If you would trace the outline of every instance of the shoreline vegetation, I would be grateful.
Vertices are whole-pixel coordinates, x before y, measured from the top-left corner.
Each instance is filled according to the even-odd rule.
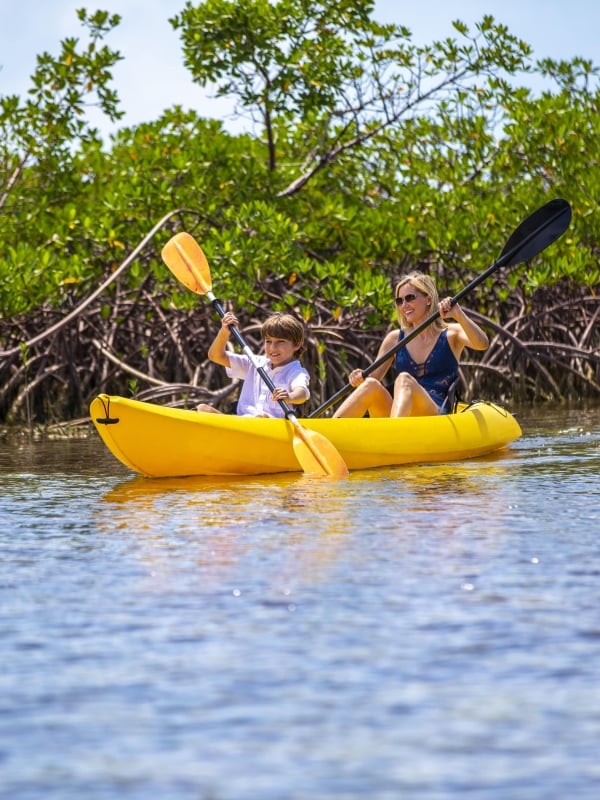
[[[415,269],[434,276],[441,296],[454,296],[496,259],[512,228],[551,199],[564,199],[574,211],[569,231],[540,256],[496,274],[459,302],[490,336],[490,349],[461,363],[461,397],[507,403],[568,403],[600,397],[600,113],[599,68],[582,56],[568,62],[535,56],[529,44],[487,15],[471,27],[457,19],[448,40],[417,46],[405,26],[377,22],[373,0],[326,0],[320,3],[199,1],[168,20],[180,39],[183,60],[193,83],[231,100],[251,131],[233,136],[220,121],[174,105],[155,120],[116,132],[106,144],[85,114],[90,105],[115,123],[123,116],[111,71],[124,56],[105,43],[121,18],[105,11],[77,11],[83,36],[63,39],[57,52],[39,55],[26,96],[0,96],[0,425],[58,425],[85,417],[92,398],[102,392],[189,408],[205,401],[227,407],[238,389],[206,357],[219,321],[192,293],[175,284],[160,259],[161,246],[174,234],[185,230],[199,241],[211,264],[217,298],[236,307],[242,333],[254,351],[260,350],[260,324],[273,311],[293,312],[307,324],[306,366],[311,375],[310,413],[344,386],[351,369],[367,367],[393,318],[392,289],[399,276]],[[543,79],[544,91],[528,89],[531,77]]]
[[[106,297],[98,295],[93,302],[72,303],[70,310],[45,306],[17,322],[0,320],[0,340],[5,348],[0,354],[0,384],[3,388],[0,404],[0,425],[65,425],[86,415],[88,405],[97,393],[111,393],[183,408],[193,408],[200,402],[209,402],[225,409],[235,398],[239,386],[213,367],[206,354],[218,323],[212,310],[201,305],[189,310],[170,307],[169,290],[147,282],[134,290],[123,287],[118,277],[105,288],[111,295],[111,319],[105,319]],[[460,394],[464,400],[485,399],[500,403],[569,403],[600,397],[600,298],[585,289],[558,285],[550,289],[542,288],[527,299],[514,290],[503,303],[491,296],[487,314],[477,310],[467,298],[460,303],[487,332],[491,342],[489,349],[462,362]],[[306,324],[307,336],[304,362],[311,375],[312,397],[308,413],[345,384],[350,369],[366,367],[374,357],[376,346],[388,324],[365,325],[369,309],[354,306],[335,316],[315,299],[312,320]],[[260,350],[260,324],[270,309],[261,307],[238,312],[243,332],[254,351]],[[301,317],[300,304],[292,306],[286,306]]]

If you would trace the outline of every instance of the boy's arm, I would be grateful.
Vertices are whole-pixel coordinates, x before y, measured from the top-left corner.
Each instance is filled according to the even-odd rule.
[[[301,386],[296,386],[288,394],[286,390],[281,390],[285,396],[278,398],[282,399],[291,404],[300,404],[305,402],[310,398],[310,393],[307,387]],[[278,399],[276,396],[274,399]]]
[[[293,385],[290,391],[285,388],[277,388],[272,396],[274,400],[282,400],[292,405],[304,403],[310,398],[310,391],[307,384],[301,382],[294,386]],[[302,379],[299,375],[295,380]],[[306,377],[306,381],[308,382],[308,377]]]
[[[231,334],[230,327],[232,325],[238,326],[238,321],[233,313],[227,312],[223,317],[221,323],[221,328],[210,346],[208,352],[208,358],[213,362],[227,368],[230,367],[230,361],[226,347]]]

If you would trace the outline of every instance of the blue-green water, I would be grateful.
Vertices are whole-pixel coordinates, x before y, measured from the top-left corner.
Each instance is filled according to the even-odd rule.
[[[216,479],[149,480],[135,477],[116,462],[93,433],[87,440],[4,441],[0,448],[0,796],[17,800],[297,800],[413,799],[542,800],[600,797],[600,410],[577,412],[539,410],[520,417],[525,436],[499,456],[455,464],[353,473],[348,481],[332,482],[298,476]]]

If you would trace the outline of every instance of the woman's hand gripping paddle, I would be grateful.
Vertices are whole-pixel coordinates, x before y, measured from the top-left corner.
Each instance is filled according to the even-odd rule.
[[[212,283],[209,265],[203,251],[191,235],[185,232],[181,232],[170,239],[162,250],[163,261],[179,281],[195,293],[205,296],[222,319],[226,312],[212,292]],[[338,451],[329,440],[317,432],[304,428],[300,423],[290,407],[284,400],[278,400],[286,418],[293,425],[293,449],[302,470],[307,473],[326,477],[343,478],[349,475],[347,467]],[[235,339],[257,370],[260,376],[272,392],[276,388],[266,371],[258,363],[256,358],[235,326],[231,326],[230,330]]]
[[[512,266],[532,258],[541,252],[563,234],[570,224],[571,216],[571,208],[568,202],[563,199],[554,199],[535,211],[518,226],[508,240],[499,258],[484,272],[472,281],[450,300],[453,306],[469,292],[500,268],[504,266]],[[362,376],[366,377],[386,362],[399,350],[404,347],[440,316],[439,309],[362,371]],[[308,416],[311,418],[317,417],[348,394],[354,388],[349,382]]]

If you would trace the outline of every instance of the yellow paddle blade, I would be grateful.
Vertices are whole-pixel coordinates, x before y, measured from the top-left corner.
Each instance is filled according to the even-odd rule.
[[[349,474],[346,464],[334,445],[325,437],[314,431],[304,428],[294,416],[287,417],[294,425],[293,447],[295,455],[303,471],[308,474],[337,478],[347,478]]]
[[[191,235],[185,232],[180,232],[171,238],[162,249],[162,260],[180,282],[195,293],[209,296],[222,317],[225,313],[219,306],[218,301],[211,299],[212,291],[212,284],[209,265],[203,251]],[[294,415],[289,414],[287,418],[294,426],[293,447],[297,460],[305,473],[338,478],[347,477],[349,473],[345,463],[333,444],[323,436],[302,427]],[[247,347],[240,333],[234,328],[238,341],[242,346]],[[261,375],[273,391],[268,377]]]
[[[204,295],[212,291],[212,282],[209,265],[203,251],[191,235],[185,232],[180,232],[171,238],[164,246],[161,253],[163,261],[179,281],[195,293]]]

